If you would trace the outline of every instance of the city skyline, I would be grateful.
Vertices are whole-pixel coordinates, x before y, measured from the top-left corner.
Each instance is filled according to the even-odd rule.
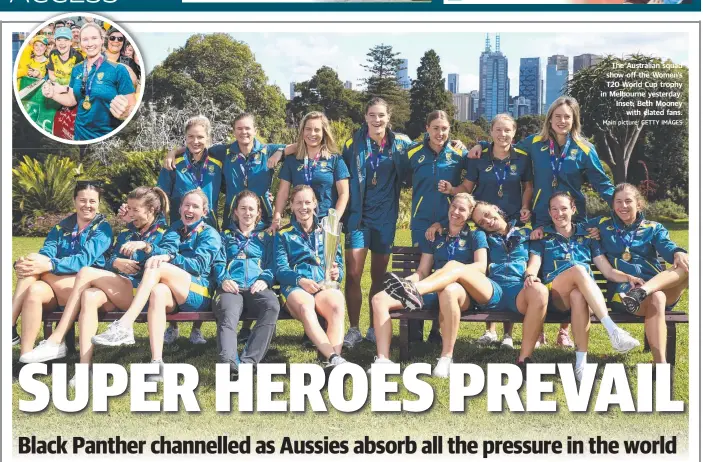
[[[333,34],[281,33],[231,33],[232,37],[248,44],[269,79],[269,83],[277,85],[287,97],[289,83],[309,80],[320,67],[328,66],[336,70],[340,80],[353,82],[353,89],[358,89],[360,82],[368,73],[360,66],[366,62],[366,54],[371,47],[382,43],[393,46],[393,50],[400,53],[399,58],[408,60],[408,77],[414,80],[422,55],[432,48],[439,54],[444,78],[453,73],[459,76],[458,93],[466,93],[479,88],[479,58],[485,46],[485,33],[436,33],[432,34],[390,33],[381,38],[366,34],[344,33]],[[597,55],[612,54],[618,56],[635,53],[659,56],[688,66],[688,33],[594,33],[585,35],[577,33],[507,33],[501,32],[501,50],[508,60],[509,66],[510,96],[519,96],[519,80],[520,58],[539,57],[542,61],[542,75],[546,77],[546,64],[549,56],[560,54],[570,58],[570,65],[574,57],[588,53]],[[162,61],[173,49],[183,46],[192,33],[143,33],[139,36],[147,72]]]

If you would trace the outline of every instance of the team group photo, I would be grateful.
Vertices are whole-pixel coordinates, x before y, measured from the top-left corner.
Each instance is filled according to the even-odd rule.
[[[91,77],[72,75],[64,95],[50,82],[41,90],[43,97],[75,112],[74,140],[104,137],[133,110],[134,119],[104,141],[85,147],[63,147],[56,141],[41,141],[27,124],[13,131],[13,278],[12,312],[13,378],[30,363],[153,362],[161,371],[146,378],[161,383],[164,363],[185,362],[214,374],[215,364],[228,364],[234,381],[242,364],[314,362],[328,370],[351,361],[373,374],[376,364],[432,362],[432,384],[446,389],[453,363],[513,363],[525,373],[530,363],[571,363],[578,384],[588,363],[622,363],[631,371],[637,363],[670,364],[677,397],[687,399],[687,325],[672,336],[671,316],[688,313],[688,125],[609,132],[600,125],[603,111],[616,120],[645,120],[627,113],[590,89],[604,84],[610,62],[672,62],[668,57],[611,54],[553,55],[547,59],[519,57],[519,84],[508,77],[508,42],[518,34],[484,35],[475,92],[459,89],[459,72],[444,74],[436,50],[425,51],[411,80],[407,61],[387,43],[368,47],[362,84],[342,81],[341,72],[323,64],[312,76],[290,83],[290,98],[265,79],[266,56],[227,34],[194,34],[159,63],[116,64],[114,98],[91,100]],[[98,71],[111,61],[112,32],[88,22],[80,26],[79,35],[94,33],[107,38],[107,52],[97,46]],[[108,131],[83,124],[87,101],[99,107]],[[72,26],[55,24],[54,39],[59,54]],[[42,54],[43,35],[27,38],[33,63]],[[469,322],[472,314],[485,314],[501,321]],[[46,78],[30,64],[23,79]],[[687,73],[681,73],[686,88],[678,98],[687,105]],[[15,118],[30,112],[27,105],[12,112]],[[136,104],[141,91],[146,102]],[[75,390],[76,376],[67,385]]]

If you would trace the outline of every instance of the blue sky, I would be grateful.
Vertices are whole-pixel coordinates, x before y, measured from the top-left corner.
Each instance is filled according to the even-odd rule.
[[[399,57],[409,59],[408,74],[414,79],[422,54],[432,48],[439,54],[444,74],[460,73],[459,91],[464,93],[478,88],[479,57],[485,46],[485,33],[412,33],[383,31],[377,34],[367,32],[361,33],[232,33],[233,38],[248,43],[272,84],[277,84],[288,98],[289,82],[308,80],[323,64],[334,68],[342,81],[350,80],[356,85],[366,74],[361,66],[365,61],[368,50],[375,45],[382,43],[392,45],[394,50],[401,53]],[[573,56],[586,53],[624,55],[638,52],[668,58],[679,64],[688,64],[688,33],[598,33],[582,31],[578,33],[501,33],[501,50],[508,57],[512,96],[518,93],[519,58],[541,56],[545,67],[547,55],[561,54],[569,56],[571,66]],[[183,46],[191,33],[169,33],[140,33],[136,38],[148,71],[164,60],[170,50]],[[495,45],[495,36],[491,34],[491,43]]]

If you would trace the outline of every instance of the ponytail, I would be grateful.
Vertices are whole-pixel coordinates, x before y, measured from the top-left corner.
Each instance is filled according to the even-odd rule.
[[[128,194],[127,199],[144,200],[144,206],[152,210],[154,216],[158,216],[161,213],[168,215],[170,209],[169,198],[165,191],[158,187],[149,187],[143,186],[135,189]]]

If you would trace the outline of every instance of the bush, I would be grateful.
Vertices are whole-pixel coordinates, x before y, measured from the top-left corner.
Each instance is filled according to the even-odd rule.
[[[412,213],[412,188],[402,188],[400,196],[399,211],[396,229],[409,229]]]
[[[103,201],[113,210],[117,210],[121,204],[125,202],[127,194],[139,186],[152,186],[156,185],[161,165],[161,160],[165,155],[165,151],[148,151],[144,152],[133,152],[125,153],[124,160],[111,165],[110,168],[102,173],[102,179],[105,181]]]
[[[669,199],[659,201],[648,204],[645,213],[647,219],[655,221],[662,222],[685,219],[688,218],[685,208]]]
[[[13,236],[36,237],[46,237],[51,229],[72,213],[71,211],[63,213],[49,213],[34,217],[34,216],[29,217],[13,225]],[[107,216],[107,220],[111,225],[115,235],[127,225],[119,221],[113,213],[101,204],[100,212]]]
[[[596,192],[591,189],[584,190],[586,201],[586,207],[588,216],[610,216],[612,212],[611,208],[606,202],[602,200]]]

